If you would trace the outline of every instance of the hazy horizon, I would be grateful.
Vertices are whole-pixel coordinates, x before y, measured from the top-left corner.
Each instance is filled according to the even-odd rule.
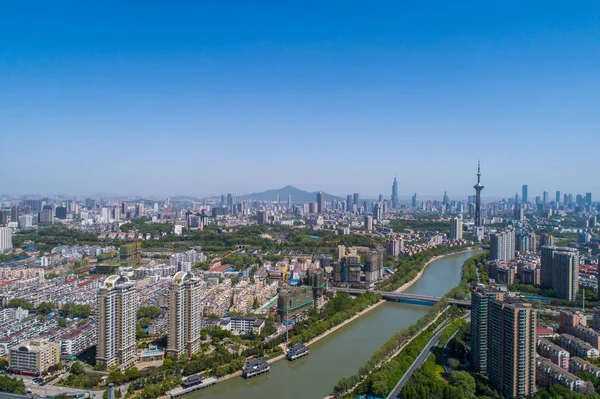
[[[342,197],[356,191],[367,197],[390,196],[393,177],[398,176],[400,196],[442,196],[445,189],[451,198],[472,196],[478,158],[482,163],[483,199],[521,195],[521,184],[528,184],[530,200],[543,193],[600,193],[596,152],[600,145],[598,99],[600,88],[600,3],[587,1],[573,5],[510,1],[497,4],[469,2],[458,5],[444,2],[407,4],[234,2],[222,3],[171,3],[150,1],[141,5],[119,2],[54,4],[45,2],[5,4],[0,22],[0,112],[0,129],[4,167],[0,168],[0,192],[87,195],[98,193],[151,196],[186,195],[201,197],[230,192],[237,195],[284,187],[289,184],[307,191],[324,191]]]

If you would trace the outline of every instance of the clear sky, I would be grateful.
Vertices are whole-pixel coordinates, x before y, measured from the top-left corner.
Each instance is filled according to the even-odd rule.
[[[600,1],[363,1],[177,1],[59,2],[17,0],[0,3],[0,193],[189,195],[240,194],[289,185],[341,195],[351,192],[390,195],[393,176],[398,175],[400,195],[420,194],[471,195],[477,159],[481,157],[485,196],[512,196],[527,182],[532,198],[544,191],[600,194]]]

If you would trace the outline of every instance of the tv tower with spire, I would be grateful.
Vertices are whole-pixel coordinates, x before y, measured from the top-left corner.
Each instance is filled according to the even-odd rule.
[[[475,227],[481,227],[483,226],[481,214],[481,192],[485,187],[481,184],[480,179],[481,175],[480,170],[480,163],[478,160],[477,183],[474,187],[476,193],[476,197],[475,220]]]

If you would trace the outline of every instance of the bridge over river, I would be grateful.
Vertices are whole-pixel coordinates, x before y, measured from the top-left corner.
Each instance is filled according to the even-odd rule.
[[[404,292],[398,292],[380,291],[374,290],[373,293],[381,295],[384,299],[413,304],[428,305],[432,305],[440,301],[443,297]],[[363,294],[368,291],[364,289],[347,288],[333,287],[329,290],[340,292],[346,292],[352,295],[358,295]],[[470,306],[470,300],[450,299],[448,303],[460,306]]]

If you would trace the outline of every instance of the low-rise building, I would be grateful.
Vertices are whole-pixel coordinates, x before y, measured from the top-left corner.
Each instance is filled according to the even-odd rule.
[[[87,323],[62,337],[60,343],[61,353],[61,357],[75,357],[87,349],[97,344],[97,326],[91,323]]]
[[[537,351],[540,356],[550,359],[553,363],[565,370],[569,370],[569,363],[570,355],[568,351],[544,338],[540,338],[542,339],[538,339],[537,346]]]
[[[239,335],[249,334],[260,335],[265,324],[265,320],[256,318],[246,317],[229,317],[221,320],[220,324],[220,328],[230,331],[234,334]]]
[[[587,361],[582,359],[578,357],[574,357],[570,359],[569,367],[569,371],[574,374],[577,374],[584,371],[588,372],[595,375],[596,377],[600,377],[600,368]]]
[[[9,352],[9,367],[11,371],[18,372],[23,374],[38,375],[60,362],[60,348],[59,344],[50,341],[46,339],[37,339],[25,344],[11,348]]]
[[[592,358],[597,358],[600,354],[599,350],[593,347],[588,343],[584,341],[569,334],[561,334],[559,337],[559,344],[568,351],[571,357]]]
[[[571,390],[578,391],[582,391],[584,388],[586,383],[571,373],[558,366],[548,359],[542,357],[538,357],[537,362],[537,384],[542,387],[549,388],[553,385],[560,384]]]

